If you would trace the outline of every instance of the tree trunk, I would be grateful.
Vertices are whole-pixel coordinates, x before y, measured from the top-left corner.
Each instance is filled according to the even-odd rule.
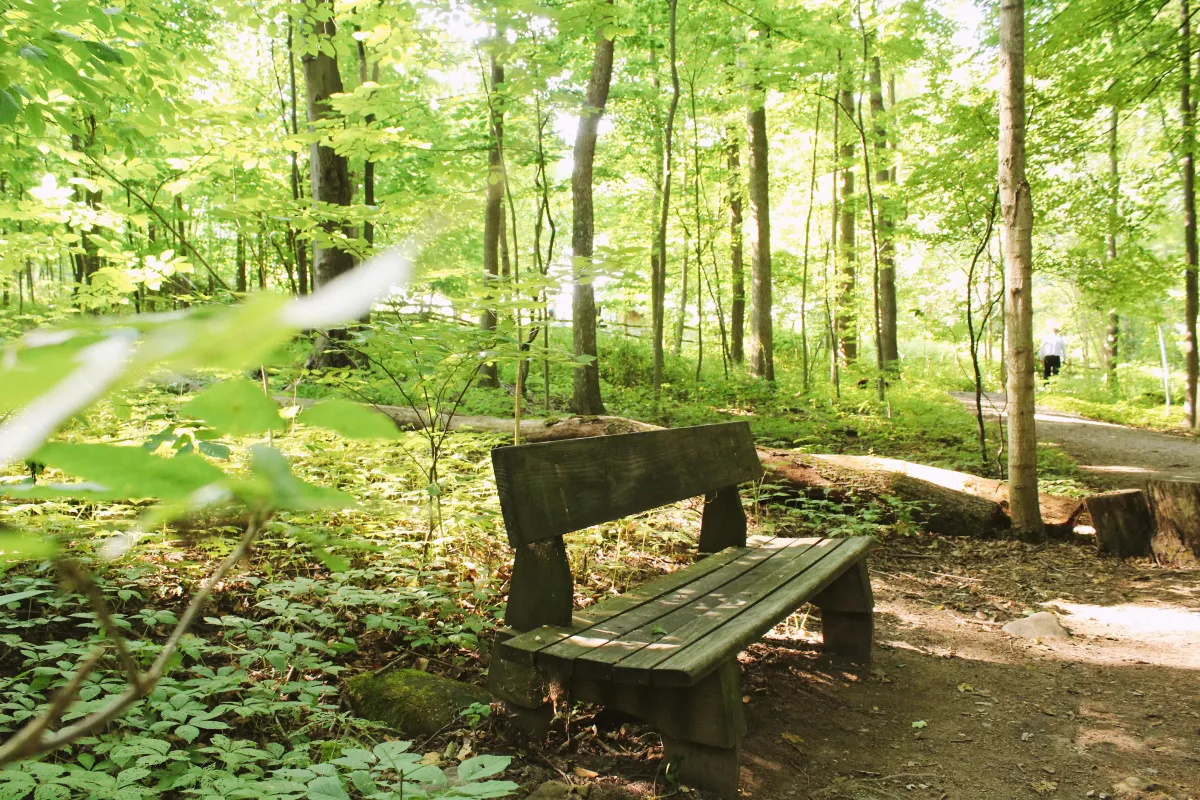
[[[1148,483],[1148,492],[1156,523],[1155,535],[1151,543],[1154,556],[1161,563],[1181,566],[1197,564],[1200,560],[1200,481],[1171,481],[1153,480]]]
[[[1099,549],[1103,553],[1108,553],[1118,558],[1143,557],[1151,554],[1151,541],[1154,530],[1154,519],[1145,493],[1141,490],[1122,490],[1093,496],[1086,499],[1085,504],[1095,530]]]
[[[298,95],[294,46],[294,23],[292,17],[288,14],[287,33],[290,103],[290,116],[291,132],[293,136],[298,136]],[[309,293],[308,247],[300,238],[294,226],[289,221],[289,243],[294,251],[298,288],[298,294],[303,296]],[[300,173],[297,153],[293,150],[290,154],[291,178],[291,185],[293,200],[297,205],[302,196]]]
[[[747,116],[749,161],[748,166],[751,221],[751,330],[749,352],[750,374],[774,382],[770,216],[768,152],[765,101],[765,94],[759,87]]]
[[[858,331],[856,301],[855,303],[857,262],[856,243],[856,212],[854,170],[854,138],[847,136],[841,145],[842,196],[840,202],[840,235],[841,277],[837,302],[837,320],[839,349],[846,364],[853,363],[857,358]],[[853,122],[852,116],[855,102],[853,89],[844,87],[840,93],[841,111]],[[844,83],[850,79],[848,70],[843,77]]]
[[[314,203],[323,208],[326,214],[337,208],[351,205],[352,193],[347,158],[337,153],[322,134],[310,147],[311,195]],[[315,55],[307,54],[302,57],[306,82],[308,119],[311,124],[332,116],[331,97],[344,91],[336,59],[320,51]],[[314,242],[312,278],[314,289],[323,286],[354,267],[353,254],[333,244]],[[353,365],[351,359],[331,345],[348,337],[346,329],[334,329],[319,337],[308,363],[315,368]],[[323,40],[332,40],[336,33],[332,0],[316,0],[316,8],[326,7],[324,12],[314,13],[310,18],[316,36]],[[353,232],[337,219],[330,219],[320,225],[328,235],[353,237]]]
[[[1038,503],[1037,446],[1034,415],[1034,370],[1032,324],[1032,239],[1033,213],[1030,187],[1025,174],[1024,0],[1002,0],[1000,19],[1000,99],[999,178],[1008,301],[1006,311],[1008,378],[1007,393],[1009,409],[1008,457],[1013,527],[1023,539],[1041,541],[1044,536]]]
[[[364,159],[363,176],[363,203],[369,208],[375,205],[375,162],[369,153]],[[356,43],[359,59],[359,85],[365,85],[370,77],[373,81],[378,79],[378,62],[373,66],[369,63],[364,42],[360,40]],[[363,236],[369,248],[374,246],[374,223],[368,219],[363,223]],[[367,114],[364,121],[368,128],[374,121],[376,117],[372,114]],[[493,70],[495,70],[495,61],[493,55]],[[501,83],[503,79],[501,71]]]
[[[676,26],[677,22],[677,0],[671,0],[669,4],[669,56],[672,92],[662,140],[662,160],[658,168],[662,178],[653,260],[652,289],[653,358],[653,390],[656,405],[660,397],[664,362],[665,299],[667,262],[667,232],[673,171],[673,134],[680,93],[677,58]]]
[[[1116,239],[1119,226],[1119,203],[1120,181],[1118,153],[1119,140],[1118,135],[1118,107],[1114,104],[1111,109],[1111,116],[1109,130],[1109,205],[1108,228],[1106,235],[1106,254],[1110,266],[1117,260],[1117,250]],[[1107,369],[1109,388],[1115,391],[1118,384],[1117,370],[1119,351],[1120,320],[1116,307],[1109,310],[1106,343]]]
[[[595,299],[591,264],[594,242],[593,171],[599,124],[609,95],[614,55],[614,42],[598,31],[593,64],[579,123],[573,154],[572,197],[573,209],[572,246],[575,263],[575,281],[573,297],[573,344],[576,357],[591,356],[592,363],[577,367],[574,372],[573,406],[578,413],[587,415],[605,413],[600,392],[598,365],[594,359],[598,356]]]
[[[893,225],[889,209],[888,186],[891,182],[891,171],[888,165],[888,144],[887,129],[883,118],[884,110],[880,56],[873,56],[870,73],[871,94],[870,99],[874,141],[876,192],[875,200],[879,243],[879,281],[880,337],[882,349],[882,362],[886,368],[896,368],[899,363]]]
[[[1197,350],[1198,270],[1200,259],[1198,252],[1195,189],[1195,106],[1191,98],[1191,70],[1190,11],[1189,0],[1181,0],[1181,108],[1183,124],[1183,190],[1185,225],[1184,233],[1186,257],[1185,280],[1185,325],[1184,348],[1186,363],[1185,414],[1190,427],[1200,427],[1200,416],[1197,412],[1197,385],[1200,372],[1200,354]]]
[[[743,350],[745,306],[745,286],[744,282],[742,217],[743,211],[739,143],[735,129],[731,128],[728,133],[728,163],[729,220],[732,291],[730,331],[730,359],[736,363],[741,363],[744,358]]]
[[[807,326],[807,306],[810,270],[809,271],[810,239],[812,220],[815,204],[815,192],[817,181],[817,173],[821,119],[823,104],[818,97],[816,108],[808,201],[805,224],[802,263],[800,316],[802,383],[804,392],[809,391],[810,379]],[[823,79],[820,88],[825,88]]]
[[[503,116],[497,105],[495,94],[498,86],[504,82],[504,71],[493,52],[490,58],[490,125],[491,131],[486,189],[483,262],[486,282],[494,287],[500,273],[500,242],[504,229],[504,169],[502,157]],[[496,361],[480,365],[479,376],[479,385],[492,388],[499,387],[498,369]],[[481,330],[494,334],[497,327],[497,314],[494,306],[489,306],[483,311],[480,324]],[[489,290],[488,303],[495,299]]]
[[[236,280],[237,291],[244,294],[248,289],[246,251],[244,237],[239,225],[236,235],[235,252],[235,260],[237,273]]]

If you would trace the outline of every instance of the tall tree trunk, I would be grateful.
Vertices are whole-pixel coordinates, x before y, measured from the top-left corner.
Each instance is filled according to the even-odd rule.
[[[899,363],[893,225],[889,209],[888,186],[891,182],[891,171],[888,164],[888,139],[887,128],[883,118],[884,110],[880,56],[876,55],[872,59],[870,72],[870,105],[873,125],[876,191],[875,199],[880,263],[879,280],[880,332],[883,365],[887,368],[897,368]]]
[[[1013,527],[1022,538],[1038,541],[1044,537],[1039,505],[1034,404],[1034,369],[1032,323],[1032,239],[1033,213],[1030,187],[1025,174],[1025,139],[1024,0],[1002,0],[1000,16],[1000,95],[999,180],[1006,268],[1007,314],[1008,404],[1009,414],[1008,455],[1010,490],[1010,509]]]
[[[236,287],[238,292],[245,293],[248,289],[247,270],[246,251],[244,237],[239,225],[236,235],[235,252],[235,261],[237,273],[236,278]]]
[[[615,43],[597,30],[597,40],[591,73],[579,122],[573,154],[572,195],[573,212],[572,231],[572,247],[575,265],[575,281],[572,307],[574,352],[576,357],[591,356],[592,362],[576,368],[574,372],[573,407],[578,414],[604,414],[599,382],[596,313],[591,264],[594,242],[593,171],[599,124],[610,89]]]
[[[1198,300],[1197,271],[1200,259],[1198,255],[1195,188],[1195,125],[1196,109],[1191,97],[1191,66],[1192,48],[1190,38],[1190,0],[1181,0],[1181,107],[1183,123],[1183,182],[1186,262],[1185,275],[1185,331],[1184,348],[1186,363],[1185,412],[1189,427],[1200,426],[1200,416],[1197,412],[1197,384],[1200,371],[1200,354],[1197,350],[1197,322]]]
[[[352,198],[352,189],[346,157],[339,154],[325,141],[323,137],[313,142],[310,149],[311,195],[314,203],[323,207],[325,214],[331,214],[335,208],[350,206]],[[344,91],[336,59],[319,50],[315,55],[307,54],[302,57],[307,90],[308,122],[315,123],[333,115],[329,98]],[[318,289],[354,267],[353,254],[333,244],[315,242],[313,256],[313,286]],[[312,367],[347,366],[353,363],[346,355],[330,347],[330,342],[346,339],[346,329],[329,330],[327,336],[319,336],[310,360]],[[309,19],[316,36],[324,40],[332,40],[336,33],[333,0],[316,0],[315,10]],[[353,234],[341,220],[329,219],[320,226],[331,236],[344,235],[351,238]]]
[[[810,383],[807,326],[807,307],[809,280],[810,235],[815,204],[815,192],[817,181],[817,173],[821,118],[823,105],[818,97],[816,109],[808,201],[805,225],[802,265],[800,319],[800,325],[802,365],[802,380],[803,390],[807,393]],[[822,79],[819,95],[823,94],[824,80]]]
[[[298,93],[294,45],[294,22],[288,14],[287,33],[290,102],[290,116],[291,132],[293,136],[298,136]],[[308,251],[307,244],[300,238],[295,226],[289,223],[289,241],[294,253],[298,287],[298,294],[302,296],[308,294],[309,286]],[[291,177],[291,185],[293,200],[298,206],[302,193],[298,154],[293,149],[290,155]]]
[[[660,200],[653,257],[652,292],[653,356],[653,390],[656,405],[660,397],[663,374],[664,355],[665,301],[667,262],[667,231],[673,171],[672,165],[674,124],[680,95],[680,86],[678,73],[676,32],[677,24],[677,0],[669,0],[669,56],[672,93],[661,142],[662,158],[658,170],[662,176]]]
[[[758,86],[747,115],[748,145],[748,193],[750,204],[751,297],[749,358],[751,375],[774,382],[771,253],[768,150],[765,101],[765,92]]]
[[[854,174],[855,150],[853,136],[845,136],[840,148],[842,179],[842,187],[840,223],[841,276],[837,304],[837,322],[840,350],[845,362],[850,364],[857,360],[858,331],[856,293],[857,254],[856,249],[856,211]],[[855,100],[853,89],[848,85],[852,78],[848,69],[843,72],[843,86],[840,92],[840,104],[842,112],[852,123]]]
[[[363,202],[369,209],[375,205],[375,162],[369,153],[364,159],[363,178]],[[378,76],[378,63],[371,65],[368,59],[364,42],[360,40],[356,43],[359,59],[359,85],[367,84],[368,79],[377,80]],[[363,237],[370,248],[374,246],[374,223],[368,219],[363,223]],[[365,116],[365,124],[369,127],[376,119],[372,113]],[[496,69],[494,56],[492,57],[493,71]]]
[[[1118,154],[1119,138],[1118,126],[1119,110],[1115,103],[1111,110],[1111,117],[1109,129],[1109,204],[1108,227],[1106,235],[1106,255],[1111,266],[1117,259],[1117,249],[1116,238],[1120,222],[1119,205],[1120,180]],[[1117,372],[1119,348],[1120,321],[1117,309],[1114,307],[1109,310],[1106,342],[1107,348],[1107,375],[1110,389],[1115,391],[1118,383]]]
[[[504,169],[502,157],[503,114],[497,105],[495,94],[504,80],[504,70],[492,52],[490,59],[490,112],[491,142],[489,150],[485,211],[483,263],[486,282],[494,286],[500,273],[500,251],[501,239],[504,232]],[[495,361],[481,365],[479,382],[482,387],[499,387],[498,368]],[[497,315],[495,307],[489,306],[483,312],[480,325],[483,331],[494,333],[497,327]],[[488,303],[495,299],[489,290]]]
[[[730,359],[740,364],[744,357],[743,352],[745,305],[745,292],[743,258],[743,206],[739,143],[735,129],[731,128],[727,135],[728,141],[728,174],[730,248],[732,288],[730,334]]]

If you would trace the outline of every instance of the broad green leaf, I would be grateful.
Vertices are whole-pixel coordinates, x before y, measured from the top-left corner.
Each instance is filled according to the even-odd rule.
[[[260,435],[267,430],[277,431],[282,428],[283,422],[276,403],[264,394],[261,387],[247,380],[238,379],[221,382],[206,389],[182,408],[180,413],[190,418],[202,420],[213,428],[232,435]]]
[[[93,483],[80,487],[80,494],[93,495],[98,492],[105,496],[123,499],[152,497],[167,500],[185,500],[201,489],[225,484],[226,476],[222,471],[195,454],[181,454],[169,459],[152,455],[142,448],[100,444],[50,443],[39,449],[35,458],[46,465]],[[71,486],[61,486],[63,492],[72,492]]]
[[[401,741],[385,741],[373,747],[373,753],[379,761],[379,768],[401,771],[412,764],[414,755],[408,752],[411,746],[411,742]],[[416,761],[421,760],[418,755]]]
[[[1,560],[9,561],[21,559],[44,559],[53,556],[58,550],[58,546],[55,540],[27,532],[21,533],[9,531],[0,532],[0,552]]]
[[[516,783],[509,781],[486,781],[479,783],[469,783],[455,787],[448,793],[439,795],[441,800],[464,800],[468,798],[497,798],[510,796],[521,788]]]
[[[460,780],[471,781],[483,779],[500,773],[507,769],[511,761],[511,757],[487,755],[480,755],[463,761],[459,766],[457,774]]]
[[[189,743],[193,742],[200,734],[200,730],[194,726],[185,724],[180,726],[175,729],[174,733],[185,741]]]
[[[11,603],[16,603],[37,596],[48,593],[51,590],[45,589],[29,590],[0,596],[0,606],[5,606]]]
[[[8,125],[16,121],[21,111],[21,106],[14,96],[4,89],[0,89],[0,124]]]
[[[308,791],[307,795],[310,800],[351,800],[338,778],[329,776],[322,776],[316,778],[307,785]]]
[[[339,399],[334,399],[317,404],[303,411],[299,419],[306,424],[332,430],[348,438],[363,439],[396,439],[398,432],[395,422],[383,414],[356,403]]]
[[[239,484],[235,491],[250,495],[249,499],[258,500],[274,507],[298,510],[312,510],[326,508],[341,508],[355,505],[353,497],[335,489],[308,484],[293,476],[286,458],[277,450],[265,445],[256,445],[251,448],[251,469],[256,481]]]

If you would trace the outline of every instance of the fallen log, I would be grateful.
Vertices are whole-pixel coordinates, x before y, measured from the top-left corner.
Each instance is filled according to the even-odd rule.
[[[1151,544],[1153,555],[1160,563],[1179,566],[1200,564],[1200,481],[1186,481],[1150,480],[1148,484],[1148,492],[1155,519],[1155,529]]]
[[[760,448],[758,452],[768,480],[802,496],[829,498],[839,502],[889,497],[920,504],[918,521],[932,532],[950,535],[986,536],[1009,530],[1007,486],[1003,482],[949,470],[883,457],[811,454]],[[563,418],[529,419],[521,420],[521,439],[528,443],[655,430],[661,427],[621,417],[601,416],[572,416]],[[1050,536],[1060,538],[1070,535],[1084,504],[1075,498],[1041,495],[1043,521]],[[458,415],[448,418],[443,414],[438,424],[454,430],[512,435],[512,419]],[[376,405],[376,409],[407,430],[428,427],[428,416],[404,406]],[[306,407],[318,401],[277,396],[278,402]]]
[[[1122,558],[1150,556],[1151,542],[1154,532],[1154,518],[1146,494],[1140,489],[1109,492],[1087,498],[1085,504],[1095,530],[1100,551]]]

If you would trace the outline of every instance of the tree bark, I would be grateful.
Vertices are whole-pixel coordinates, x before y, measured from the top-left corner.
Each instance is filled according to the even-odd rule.
[[[888,186],[891,182],[891,171],[888,165],[888,131],[883,117],[884,109],[880,56],[872,57],[870,76],[870,101],[874,141],[876,193],[875,198],[880,262],[879,281],[880,329],[883,365],[887,368],[896,368],[899,362],[893,224],[889,210]]]
[[[768,151],[765,94],[759,87],[747,116],[749,161],[748,166],[751,221],[751,330],[749,352],[750,374],[770,381],[774,380],[770,219]]]
[[[1111,109],[1111,116],[1108,135],[1109,176],[1109,202],[1108,229],[1106,235],[1106,256],[1111,267],[1117,259],[1117,248],[1116,239],[1120,221],[1119,210],[1120,177],[1118,156],[1119,152],[1119,133],[1118,128],[1119,110],[1115,103]],[[1118,380],[1117,371],[1119,352],[1120,321],[1117,308],[1113,307],[1109,310],[1106,340],[1107,371],[1109,387],[1113,390],[1117,389]]]
[[[244,237],[239,225],[236,235],[235,252],[235,258],[237,274],[236,279],[236,287],[238,292],[245,293],[248,289],[246,251]]]
[[[604,410],[600,390],[598,365],[595,360],[598,354],[595,297],[591,269],[594,241],[593,171],[599,124],[609,94],[615,49],[614,42],[598,31],[594,58],[573,152],[572,198],[573,206],[572,246],[575,265],[575,280],[572,309],[573,344],[576,357],[589,356],[593,359],[591,363],[577,367],[574,372],[573,406],[579,414],[603,414]]]
[[[347,158],[338,154],[323,136],[310,147],[311,193],[314,204],[324,207],[325,214],[330,215],[336,208],[350,206],[352,194]],[[307,54],[302,57],[307,89],[308,121],[313,124],[332,116],[331,97],[344,91],[336,58],[319,51],[316,55]],[[331,243],[315,242],[314,246],[312,275],[314,288],[321,287],[354,267],[353,254]],[[350,366],[353,362],[332,344],[347,337],[346,329],[334,329],[319,337],[309,361],[311,367]],[[319,19],[324,14],[315,14],[309,19],[319,40],[331,42],[337,32],[333,16],[333,0],[316,0],[316,10],[326,6],[329,19]],[[353,231],[336,219],[328,219],[321,226],[327,235],[353,237]]]
[[[1108,553],[1118,558],[1143,557],[1151,554],[1151,541],[1154,530],[1154,519],[1145,493],[1141,490],[1122,490],[1093,496],[1086,499],[1085,504],[1095,530],[1099,549],[1103,553]]]
[[[673,172],[673,134],[680,93],[680,85],[678,72],[676,31],[677,21],[677,0],[669,0],[669,56],[672,93],[665,124],[662,142],[662,162],[660,168],[662,179],[653,261],[654,271],[652,275],[653,333],[653,389],[656,404],[660,398],[663,373],[664,357],[665,301],[667,262],[667,232]]]
[[[1000,18],[1000,98],[999,177],[1003,244],[1006,266],[1006,326],[1007,332],[1006,355],[1009,365],[1007,392],[1009,408],[1008,454],[1011,516],[1014,528],[1023,539],[1039,541],[1045,537],[1038,502],[1037,447],[1034,414],[1034,370],[1032,324],[1032,240],[1033,212],[1030,186],[1025,175],[1025,139],[1024,0],[1002,0]]]
[[[1148,485],[1148,492],[1154,513],[1156,528],[1151,544],[1154,557],[1161,563],[1180,566],[1200,564],[1200,481],[1173,481],[1151,480]]]
[[[494,287],[500,274],[500,242],[504,229],[504,170],[502,158],[503,114],[496,105],[497,101],[495,96],[498,86],[504,82],[504,70],[493,53],[490,58],[490,140],[485,207],[484,242],[483,263],[486,282]],[[479,372],[479,385],[491,388],[499,387],[498,369],[496,361],[481,364]],[[481,315],[480,330],[494,334],[497,327],[497,314],[494,306],[488,306]],[[494,300],[489,291],[488,301]]]
[[[743,343],[744,339],[745,293],[743,258],[743,209],[739,144],[736,132],[732,127],[727,134],[728,144],[727,160],[728,174],[730,250],[732,286],[730,333],[730,359],[736,363],[742,363],[744,358]]]
[[[1190,33],[1190,0],[1181,0],[1181,41],[1180,48],[1181,78],[1181,109],[1183,124],[1183,190],[1185,225],[1184,232],[1186,257],[1185,278],[1185,317],[1184,350],[1186,365],[1185,413],[1189,427],[1197,428],[1200,424],[1200,416],[1197,412],[1197,392],[1200,373],[1200,354],[1197,349],[1198,271],[1200,257],[1198,253],[1195,188],[1195,125],[1196,109],[1191,97],[1191,65],[1192,49]]]
[[[858,329],[855,297],[857,264],[856,241],[856,214],[854,168],[854,143],[852,135],[843,140],[840,148],[842,180],[842,191],[840,203],[840,238],[841,274],[837,305],[838,345],[845,363],[850,364],[857,360]],[[843,77],[843,87],[840,92],[841,113],[846,114],[853,124],[852,116],[855,103],[854,91],[845,85],[850,80],[849,71],[845,71]]]
[[[294,23],[292,17],[288,15],[287,30],[290,106],[290,122],[291,132],[294,137],[298,135],[298,95],[294,45]],[[289,243],[293,250],[296,263],[297,287],[298,294],[302,296],[308,294],[309,284],[308,251],[307,245],[301,240],[295,227],[289,222]],[[290,154],[290,173],[293,201],[298,205],[302,194],[298,154],[293,150]]]

